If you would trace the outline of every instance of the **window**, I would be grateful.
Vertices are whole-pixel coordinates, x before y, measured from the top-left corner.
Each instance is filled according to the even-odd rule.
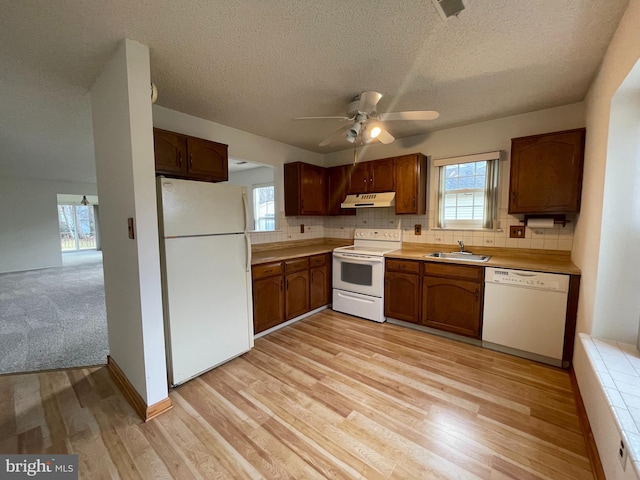
[[[94,209],[92,205],[85,206],[81,205],[66,204],[64,205],[58,205],[58,215],[61,246],[61,251],[92,249],[96,249],[96,228],[94,214]]]
[[[490,152],[481,154],[435,160],[433,164],[439,169],[438,208],[437,228],[464,229],[493,229],[497,218],[497,195],[499,152]]]
[[[255,231],[271,231],[275,230],[275,205],[274,201],[275,191],[273,184],[266,184],[262,185],[255,185],[253,188],[253,208],[255,227]]]

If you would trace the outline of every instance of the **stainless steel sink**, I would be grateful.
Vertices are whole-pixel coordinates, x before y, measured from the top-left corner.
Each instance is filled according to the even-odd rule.
[[[474,254],[470,252],[453,252],[449,253],[441,252],[433,252],[426,255],[424,257],[439,258],[450,260],[472,261],[475,262],[485,262],[489,260],[492,256]]]

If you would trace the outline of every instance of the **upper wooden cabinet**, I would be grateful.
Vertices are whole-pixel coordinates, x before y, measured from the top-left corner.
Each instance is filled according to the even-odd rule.
[[[389,158],[380,160],[358,163],[353,167],[350,168],[349,184],[348,191],[349,194],[367,193],[376,193],[381,192],[394,191],[395,183],[394,158]]]
[[[326,170],[328,205],[327,214],[330,215],[356,215],[356,209],[344,209],[340,207],[345,198],[349,181],[349,167],[345,165],[328,168]]]
[[[395,189],[396,193],[395,202],[395,214],[408,214],[421,215],[426,213],[426,191],[427,163],[425,155],[420,154],[412,154],[395,158]]]
[[[585,134],[585,128],[512,139],[509,208],[509,214],[567,214],[579,212],[581,196]]]
[[[325,168],[301,162],[295,162],[284,164],[285,215],[289,216],[308,215],[325,215],[327,210],[327,198],[326,177]]]
[[[214,182],[228,180],[228,147],[224,144],[158,129],[154,129],[154,149],[156,173],[173,177]]]

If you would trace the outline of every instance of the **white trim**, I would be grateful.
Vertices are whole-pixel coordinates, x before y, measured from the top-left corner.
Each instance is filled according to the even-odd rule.
[[[440,167],[450,165],[465,163],[470,163],[482,161],[500,160],[501,156],[501,152],[499,149],[498,151],[486,152],[482,153],[472,154],[462,156],[450,157],[435,159],[431,162],[433,167]]]

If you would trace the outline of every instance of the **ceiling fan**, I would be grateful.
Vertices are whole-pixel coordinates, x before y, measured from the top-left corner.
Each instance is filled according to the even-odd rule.
[[[396,140],[383,126],[383,122],[401,120],[410,121],[433,120],[439,118],[439,113],[435,111],[411,111],[380,113],[375,109],[382,96],[379,92],[371,91],[366,91],[354,97],[347,107],[346,116],[333,116],[299,117],[295,120],[337,119],[337,120],[353,122],[349,125],[340,128],[319,144],[319,146],[325,146],[343,137],[350,143],[355,143],[359,135],[364,143],[369,143],[375,139],[384,144],[388,144]]]

